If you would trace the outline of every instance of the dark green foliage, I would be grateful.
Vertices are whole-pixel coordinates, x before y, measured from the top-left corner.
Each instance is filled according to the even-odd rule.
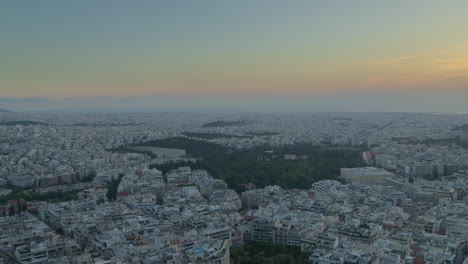
[[[279,264],[304,264],[309,263],[307,258],[302,256],[300,248],[296,247],[288,247],[277,244],[269,243],[262,243],[256,242],[251,244],[238,247],[231,247],[230,252],[230,257],[231,263],[238,264],[272,264],[270,263]]]
[[[0,197],[0,204],[5,204],[9,200],[23,199],[26,201],[44,201],[53,203],[54,202],[59,202],[72,200],[76,200],[77,196],[78,190],[62,192],[53,192],[39,193],[34,190],[30,192],[26,192],[21,189],[14,189],[12,193]]]
[[[360,228],[369,229],[369,228],[368,224],[362,224],[361,223]]]
[[[233,135],[218,133],[204,133],[186,132],[180,133],[185,136],[190,137],[205,139],[210,139],[229,138],[252,138],[248,136],[243,136]]]
[[[334,149],[318,148],[310,144],[302,144],[277,148],[273,148],[269,146],[263,146],[259,148],[239,151],[214,159],[197,162],[197,167],[207,170],[213,177],[225,180],[229,187],[239,192],[244,191],[243,187],[239,184],[253,182],[257,187],[261,188],[267,185],[278,185],[285,189],[294,188],[300,188],[305,189],[309,188],[313,182],[326,179],[339,180],[340,168],[351,167],[361,167],[366,165],[358,150],[350,149]],[[287,160],[283,158],[283,154],[309,155],[307,159]],[[266,154],[264,150],[274,150],[274,154]],[[277,155],[277,158],[273,158],[272,155]]]
[[[248,135],[257,136],[269,136],[278,135],[278,133],[265,131],[266,132],[258,132],[253,131],[245,133]]]
[[[121,181],[124,176],[124,174],[120,174],[118,177],[118,179],[111,179],[113,180],[109,183],[107,191],[106,196],[109,200],[114,200],[116,199],[117,191],[119,185]]]
[[[24,212],[27,211],[27,204],[26,203],[22,203],[18,205],[18,207],[20,211],[20,212]]]
[[[15,209],[12,204],[9,208],[9,212],[8,215],[10,216],[14,216],[15,214]]]
[[[48,126],[48,124],[47,123],[32,121],[9,121],[5,122],[0,122],[0,125],[8,126],[21,125],[27,126],[32,125],[41,125]]]
[[[58,228],[57,228],[55,232],[58,234],[63,235],[64,234],[64,230],[60,227]]]
[[[144,123],[73,123],[75,124],[70,124],[65,126],[74,126],[91,127],[113,127],[132,126],[139,126],[143,124]]]
[[[340,168],[362,167],[366,165],[360,154],[361,150],[353,148],[327,147],[318,147],[308,143],[297,144],[280,147],[274,147],[267,145],[254,148],[234,151],[220,145],[204,141],[179,137],[147,142],[139,145],[183,149],[190,155],[203,159],[194,164],[182,163],[170,163],[162,165],[150,165],[150,168],[157,168],[165,174],[170,170],[183,166],[189,166],[193,169],[206,169],[213,177],[225,180],[229,187],[239,192],[245,190],[240,184],[252,182],[259,188],[269,185],[278,185],[285,189],[292,188],[299,188],[308,189],[313,182],[329,179],[339,180]],[[286,160],[282,157],[286,154],[308,155],[307,159]],[[266,150],[274,152],[267,155]]]
[[[92,182],[94,179],[96,175],[96,173],[94,172],[90,172],[85,176],[87,177],[83,178],[81,182]]]
[[[216,121],[204,124],[203,125],[202,127],[206,128],[211,127],[220,127],[237,126],[243,126],[248,124],[248,122],[246,121],[239,120],[237,121]]]
[[[32,209],[28,210],[28,212],[36,216],[37,217],[39,217],[39,213],[37,209]]]

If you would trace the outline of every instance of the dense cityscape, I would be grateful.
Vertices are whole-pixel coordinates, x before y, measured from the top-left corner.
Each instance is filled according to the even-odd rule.
[[[363,113],[341,112],[329,113],[221,114],[147,113],[98,114],[17,113],[4,110],[0,112],[0,263],[168,263],[221,263],[408,264],[459,264],[468,262],[468,115],[427,113]]]
[[[468,264],[468,0],[355,0],[351,1],[217,0],[184,1],[128,0],[96,1],[19,0],[0,2],[0,264]]]

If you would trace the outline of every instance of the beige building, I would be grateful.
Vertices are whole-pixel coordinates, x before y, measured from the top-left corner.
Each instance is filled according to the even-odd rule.
[[[383,169],[379,169],[374,167],[365,167],[361,168],[341,168],[341,177],[347,181],[352,182],[356,182],[366,184],[379,184],[383,185],[386,184],[386,179],[391,178],[395,176],[394,174]]]

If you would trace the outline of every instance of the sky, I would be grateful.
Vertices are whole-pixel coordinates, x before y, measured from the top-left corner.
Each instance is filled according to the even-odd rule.
[[[90,0],[71,1],[57,0],[9,0],[0,2],[0,107],[13,110],[128,111],[258,111],[262,112],[303,111],[380,111],[453,112],[468,113],[468,0],[391,0],[329,0],[325,1],[303,0],[291,1],[269,0],[201,0],[193,1],[171,0],[102,1]]]

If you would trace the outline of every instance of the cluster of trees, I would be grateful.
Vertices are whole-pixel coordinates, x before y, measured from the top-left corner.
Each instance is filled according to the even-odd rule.
[[[264,146],[258,148],[236,151],[224,156],[220,156],[215,159],[205,159],[196,163],[197,167],[205,169],[216,178],[224,179],[229,187],[239,192],[243,191],[243,187],[240,184],[252,182],[258,187],[263,187],[267,185],[278,185],[285,189],[294,188],[301,188],[308,189],[313,182],[329,179],[339,180],[340,168],[349,167],[361,167],[366,165],[358,150],[352,149],[336,149],[318,148],[309,144],[300,144],[276,148]],[[281,157],[285,154],[308,155],[308,159],[286,160]],[[273,154],[266,154],[264,149],[273,150]],[[275,154],[278,158],[273,158]]]
[[[277,135],[277,133],[265,131],[266,132],[258,132],[250,131],[252,132],[247,132],[246,135],[237,135],[218,133],[206,133],[190,132],[186,132],[180,133],[183,135],[188,137],[204,139],[209,139],[230,138],[251,138],[254,136],[268,136]]]
[[[110,200],[114,200],[116,199],[117,191],[119,185],[121,181],[124,176],[124,174],[119,174],[118,178],[116,179],[112,179],[108,186],[106,197]]]
[[[304,264],[309,263],[308,259],[304,257],[301,253],[300,248],[296,247],[287,247],[282,245],[270,243],[262,243],[256,242],[254,243],[237,247],[231,247],[230,252],[230,257],[231,263],[236,264]]]
[[[340,168],[347,167],[361,167],[366,165],[360,154],[361,150],[352,148],[324,147],[319,147],[306,143],[297,144],[280,147],[274,147],[266,145],[251,149],[238,150],[234,151],[220,145],[198,140],[183,138],[172,138],[154,141],[145,144],[159,147],[178,148],[186,149],[187,153],[193,156],[204,158],[196,163],[171,163],[160,165],[156,164],[150,165],[150,168],[157,168],[164,173],[182,166],[189,166],[193,169],[206,169],[213,177],[225,180],[229,187],[239,192],[245,191],[241,184],[253,182],[259,188],[269,185],[278,185],[284,188],[309,188],[313,182],[329,179],[339,180]],[[287,160],[281,157],[286,154],[308,155],[308,159]]]
[[[5,204],[7,201],[12,200],[23,199],[27,201],[44,201],[52,203],[72,200],[76,200],[78,198],[77,195],[79,191],[77,190],[62,192],[52,192],[40,193],[35,191],[35,189],[27,192],[22,189],[14,189],[12,193],[4,196],[0,196],[0,204]]]
[[[202,127],[206,128],[211,127],[220,127],[237,126],[243,126],[248,124],[248,122],[246,121],[239,120],[237,121],[216,121],[203,124]]]
[[[259,132],[251,131],[246,133],[247,135],[258,136],[269,136],[278,135],[278,133],[266,131],[262,132]]]
[[[4,217],[8,215],[9,216],[14,216],[16,213],[17,212],[19,213],[27,211],[27,206],[25,202],[24,203],[20,203],[16,204],[16,209],[15,206],[11,205],[7,208],[9,209],[7,210],[4,209],[0,211],[0,216]]]
[[[228,138],[252,138],[249,136],[245,136],[233,135],[218,133],[204,133],[188,132],[184,132],[180,134],[187,136],[187,137],[191,137],[205,139],[209,139]]]
[[[313,182],[329,179],[339,180],[340,168],[362,167],[366,165],[360,154],[360,149],[337,147],[319,147],[309,143],[294,144],[280,147],[273,147],[269,145],[265,145],[250,149],[238,150],[233,150],[218,144],[184,137],[174,137],[165,139],[146,142],[138,145],[170,148],[183,149],[190,155],[202,159],[196,163],[171,163],[160,165],[156,164],[150,165],[150,168],[157,168],[165,174],[171,170],[183,166],[189,166],[195,169],[206,169],[213,177],[225,180],[229,187],[239,192],[244,191],[241,184],[253,182],[259,188],[269,185],[278,185],[285,189],[292,188],[309,188]],[[307,155],[307,159],[287,160],[282,158],[284,154]],[[107,197],[116,199],[111,187]],[[127,151],[136,152],[130,149]]]
[[[94,179],[96,175],[96,172],[92,172],[94,171],[90,172],[86,175],[86,177],[82,179],[82,182],[92,182]]]
[[[70,124],[65,126],[77,126],[94,127],[111,127],[130,126],[139,126],[143,124],[144,123],[73,123],[75,124]]]
[[[74,200],[78,200],[78,193],[82,190],[77,190],[57,192],[51,192],[39,193],[34,189],[30,190],[26,190],[22,188],[13,188],[13,192],[7,195],[0,196],[0,205],[5,204],[10,200],[16,200],[23,199],[26,201],[45,201],[49,203],[54,203],[67,201]],[[118,178],[111,181],[108,186],[107,196],[110,200],[114,200],[116,197],[118,185],[119,185],[124,175],[125,174],[120,174]],[[24,212],[27,204],[19,204],[17,208],[24,208]]]

